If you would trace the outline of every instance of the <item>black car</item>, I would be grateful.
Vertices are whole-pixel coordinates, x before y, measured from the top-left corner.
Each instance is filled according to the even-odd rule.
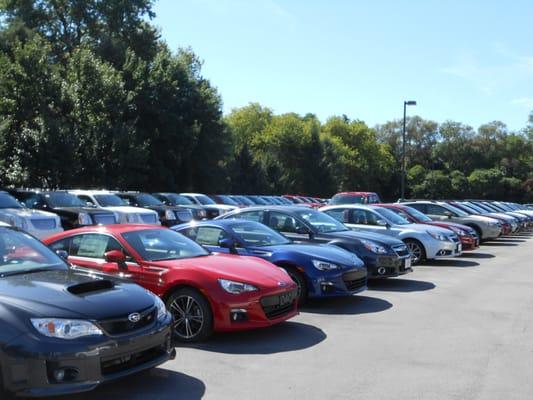
[[[8,192],[16,198],[28,208],[48,211],[56,214],[60,217],[63,228],[67,230],[89,225],[105,225],[118,223],[118,218],[113,212],[105,210],[101,210],[89,207],[76,196],[64,191],[47,191],[16,189],[9,189]]]
[[[117,192],[116,195],[126,201],[127,205],[131,206],[147,208],[155,211],[158,213],[161,224],[169,227],[177,224],[190,222],[193,218],[193,216],[190,210],[179,207],[167,205],[162,202],[151,194],[139,192]]]
[[[281,233],[297,243],[326,243],[336,245],[353,253],[363,260],[368,271],[368,278],[381,278],[398,276],[411,271],[411,257],[408,249],[404,243],[397,239],[383,235],[366,232],[353,231],[335,219],[324,213],[307,207],[291,206],[257,206],[230,212],[218,218],[223,219],[245,219],[260,222]]]
[[[0,375],[0,391],[34,397],[74,393],[91,390],[101,383],[154,367],[174,357],[171,334],[172,318],[159,298],[137,285],[71,269],[65,261],[33,237],[14,228],[0,227]]]
[[[202,220],[208,217],[208,213],[206,207],[199,205],[195,204],[185,196],[180,195],[176,193],[164,192],[151,193],[151,194],[163,203],[163,204],[182,208],[187,209],[192,213],[193,219],[198,220]]]

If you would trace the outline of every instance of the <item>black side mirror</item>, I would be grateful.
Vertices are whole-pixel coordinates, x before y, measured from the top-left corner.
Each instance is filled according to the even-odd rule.
[[[453,215],[453,213],[449,211],[445,211],[444,213],[445,217],[446,215],[448,219],[451,219]]]
[[[222,238],[224,239],[219,240],[218,244],[219,246],[220,247],[229,249],[230,254],[238,254],[235,243],[232,239],[226,238]]]

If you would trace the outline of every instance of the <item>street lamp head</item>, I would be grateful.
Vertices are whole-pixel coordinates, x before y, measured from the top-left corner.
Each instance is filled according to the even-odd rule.
[[[417,104],[417,102],[412,100],[408,101],[405,101],[405,103],[404,101],[405,105],[412,106],[416,106]]]

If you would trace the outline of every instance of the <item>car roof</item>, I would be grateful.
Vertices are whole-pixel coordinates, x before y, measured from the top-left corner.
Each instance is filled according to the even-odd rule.
[[[107,194],[111,195],[116,194],[116,193],[106,190],[89,190],[75,189],[73,190],[68,190],[69,193],[76,194],[85,194],[89,195],[100,194]]]
[[[338,205],[329,205],[322,208],[327,209],[347,208],[354,209],[374,209],[378,207],[380,207],[376,204],[371,204],[373,205],[367,204],[340,204]]]
[[[125,232],[145,230],[148,229],[169,229],[163,226],[150,224],[114,224],[110,225],[102,225],[88,226],[71,230],[65,231],[63,236],[68,236],[69,233],[96,233],[107,232],[115,234],[120,234]]]
[[[375,192],[366,192],[352,191],[349,191],[345,192],[340,192],[335,195],[362,195],[364,196],[378,194]]]
[[[252,206],[241,209],[238,209],[229,213],[222,215],[234,215],[238,214],[242,212],[255,211],[268,211],[272,210],[275,211],[292,212],[296,210],[311,210],[311,208],[298,206],[294,205],[258,205],[256,206]]]

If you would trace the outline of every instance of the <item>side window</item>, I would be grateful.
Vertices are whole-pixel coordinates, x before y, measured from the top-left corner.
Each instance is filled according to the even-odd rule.
[[[350,222],[356,224],[369,225],[366,211],[364,210],[354,209],[356,210],[352,210],[350,218]]]
[[[198,228],[196,227],[194,228],[189,228],[179,231],[179,232],[188,238],[194,241],[196,241],[197,233]]]
[[[233,218],[238,219],[243,219],[251,221],[260,222],[262,222],[264,217],[264,211],[250,211],[248,212],[242,212],[233,216]]]
[[[92,199],[89,196],[85,195],[78,195],[77,197],[81,200],[86,203],[89,202],[94,203]]]
[[[71,243],[69,253],[72,256],[85,257],[92,258],[103,259],[106,252],[113,250],[120,250],[126,253],[124,249],[117,240],[107,235],[93,234],[86,234],[73,237]]]
[[[408,206],[416,209],[421,212],[425,214],[428,214],[427,206],[426,204],[416,203],[411,203],[413,204],[408,204]]]
[[[126,205],[132,205],[133,203],[132,204],[132,199],[126,196],[121,196],[119,195],[120,198],[124,201]]]
[[[338,208],[336,209],[332,209],[324,211],[325,213],[339,221],[339,222],[344,223],[344,215],[346,210],[342,208]]]
[[[298,233],[304,226],[296,219],[289,215],[277,212],[270,212],[270,216],[269,219],[268,224],[271,228],[280,232],[294,233]]]
[[[35,205],[42,202],[39,195],[37,194],[33,194],[26,197],[22,199],[24,200],[22,200],[26,206],[26,207],[31,208],[35,208]]]
[[[54,252],[62,250],[65,251],[70,254],[69,252],[70,246],[71,238],[66,238],[61,240],[60,240],[53,243],[48,246]]]
[[[228,234],[224,230],[214,227],[202,226],[198,228],[196,236],[196,242],[200,244],[205,245],[217,246],[220,240],[228,237]]]
[[[445,216],[446,209],[445,208],[438,205],[430,204],[428,204],[427,207],[427,214],[434,215]]]

